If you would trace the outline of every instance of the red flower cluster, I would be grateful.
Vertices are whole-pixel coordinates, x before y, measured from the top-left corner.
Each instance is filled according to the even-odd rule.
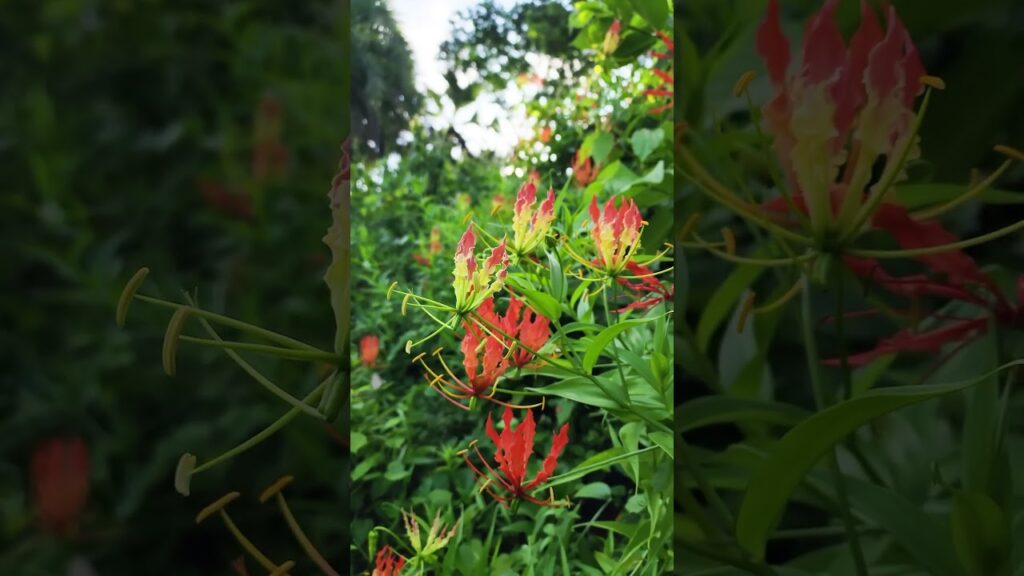
[[[375,567],[371,576],[399,576],[406,560],[396,553],[388,546],[385,546],[378,551],[375,560]]]
[[[519,499],[546,506],[557,505],[552,496],[547,500],[539,500],[529,493],[550,477],[556,468],[558,458],[568,442],[568,423],[564,424],[558,432],[553,435],[551,448],[540,469],[531,481],[527,482],[527,466],[534,449],[535,423],[531,410],[527,410],[526,416],[516,428],[512,427],[512,409],[506,406],[503,415],[504,427],[500,434],[495,429],[490,413],[486,422],[486,433],[496,447],[494,459],[498,466],[497,470],[490,465],[479,449],[473,446],[474,451],[485,468],[486,473],[475,465],[463,451],[463,457],[475,474],[485,480],[483,487],[495,500],[507,506],[508,502]],[[500,496],[490,488],[491,484],[499,487],[507,496]]]
[[[594,181],[600,171],[600,165],[595,165],[589,156],[581,161],[579,157],[579,150],[573,155],[572,169],[574,178],[578,186],[582,188]]]

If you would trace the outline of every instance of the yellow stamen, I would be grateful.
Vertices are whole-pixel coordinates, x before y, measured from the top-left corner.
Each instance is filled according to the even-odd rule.
[[[473,211],[469,211],[465,216],[463,219],[462,224],[466,224],[470,220],[473,215]]]
[[[190,484],[191,476],[196,465],[197,458],[192,454],[186,453],[180,457],[175,473],[174,482],[176,491],[187,497],[190,493]]]
[[[494,216],[501,210],[502,206],[501,204],[495,204],[490,213],[492,217]]]
[[[411,352],[414,342],[410,339],[408,339],[405,347],[405,351],[407,354],[411,354]]]
[[[1024,162],[1024,152],[1019,149],[1004,145],[996,145],[993,149],[997,152],[1005,155],[1016,160]]]
[[[119,327],[124,327],[129,306],[133,297],[150,271],[146,266],[138,270],[126,284],[122,292],[117,305],[116,314],[116,322]]]
[[[920,78],[920,84],[939,90],[944,90],[946,86],[944,81],[940,78],[935,76],[925,75]]]
[[[264,503],[269,499],[279,492],[294,480],[294,476],[287,475],[279,479],[269,486],[260,494],[259,499],[260,503]]]
[[[479,490],[479,493],[483,493],[489,486],[493,481],[490,477],[486,477],[485,480],[481,486]]]
[[[403,317],[406,316],[408,303],[412,295],[411,293],[407,293],[403,299],[401,309],[401,314]]]
[[[442,352],[443,349],[444,348],[439,346],[439,347],[434,350],[431,354],[431,355],[436,356]]]
[[[176,353],[180,336],[184,329],[185,323],[188,318],[191,308],[186,306],[180,306],[175,312],[168,324],[164,339],[162,356],[164,372],[171,376],[175,375],[176,369]]]
[[[198,524],[203,521],[211,515],[223,509],[229,503],[240,497],[240,493],[236,491],[227,494],[209,505],[200,511],[197,515],[195,521]]]
[[[416,363],[416,362],[421,360],[426,354],[426,352],[422,352],[419,354],[411,360],[411,363]]]
[[[755,79],[756,75],[753,70],[747,70],[738,79],[733,88],[733,95],[737,98],[744,95],[750,83]]]
[[[735,256],[736,252],[736,242],[735,237],[732,231],[729,227],[725,227],[721,229],[721,233],[725,242],[726,252],[729,256]]]
[[[798,279],[788,291],[775,301],[753,310],[753,314],[761,314],[770,312],[784,305],[794,297],[800,293],[803,283]]]
[[[389,287],[386,294],[386,300],[390,300],[392,293],[398,285],[398,281],[394,281]]]
[[[678,237],[678,241],[685,241],[687,237],[691,234],[701,217],[701,213],[695,213],[690,216],[680,230]]]

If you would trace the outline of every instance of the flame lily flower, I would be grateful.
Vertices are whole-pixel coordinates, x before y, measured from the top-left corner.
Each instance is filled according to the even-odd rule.
[[[510,300],[508,308],[505,314],[500,320],[499,325],[506,334],[513,337],[531,350],[540,351],[548,341],[550,337],[550,323],[549,319],[533,310],[518,299],[513,296]],[[508,342],[511,351],[510,363],[516,367],[525,367],[533,360],[534,354],[528,350]]]
[[[595,180],[600,170],[600,165],[595,166],[591,158],[587,157],[581,161],[579,157],[579,150],[574,155],[572,165],[573,176],[578,186],[584,188]]]
[[[645,266],[634,262],[629,262],[626,267],[629,272],[633,274],[633,278],[625,277],[620,277],[615,280],[633,293],[644,295],[646,296],[616,310],[619,313],[634,309],[643,310],[651,308],[662,302],[671,301],[674,296],[674,286],[670,284],[666,287],[656,278],[655,273]]]
[[[610,26],[606,33],[602,48],[605,54],[612,54],[618,47],[621,40],[621,21],[616,18]]]
[[[877,285],[896,295],[916,299],[927,296],[968,303],[988,311],[998,324],[1012,328],[1024,328],[1024,274],[1018,278],[1016,289],[1017,304],[1013,304],[994,281],[980,270],[976,262],[962,251],[916,257],[929,271],[931,275],[919,274],[896,277],[885,272],[878,261],[870,258],[848,256],[843,259],[847,267],[870,283]],[[905,351],[913,351],[939,353],[946,344],[962,343],[987,331],[989,327],[988,315],[974,318],[954,318],[937,328],[921,332],[911,329],[904,329],[881,341],[871,350],[848,357],[848,363],[855,366],[864,364],[884,355]],[[872,221],[875,227],[885,230],[896,239],[902,248],[908,249],[952,243],[957,237],[936,222],[920,222],[913,220],[901,206],[883,205]],[[826,362],[835,365],[837,360],[833,359]]]
[[[435,350],[434,354],[439,360],[443,369],[443,375],[432,369],[424,360],[425,353],[418,356],[413,361],[419,361],[426,371],[425,376],[429,385],[440,393],[444,399],[464,410],[471,410],[475,399],[482,399],[508,407],[525,408],[543,406],[544,402],[532,405],[517,405],[495,399],[497,381],[518,361],[529,362],[530,353],[526,353],[525,359],[518,348],[506,343],[503,334],[490,333],[477,325],[466,321],[464,325],[466,331],[460,346],[466,378],[462,379],[455,375],[441,355],[441,348]],[[511,318],[518,318],[518,309],[511,305],[504,318],[498,316],[494,309],[494,298],[488,298],[477,308],[476,313],[490,325],[495,327],[505,334],[514,336],[517,326],[507,327],[512,323]],[[523,320],[527,333],[517,332],[520,336],[536,342],[534,334],[539,332],[536,319],[531,323]],[[463,404],[462,400],[469,400],[468,404]]]
[[[645,223],[634,201],[628,198],[621,201],[620,205],[616,207],[616,197],[609,198],[602,210],[599,206],[595,195],[592,200],[589,210],[592,219],[591,234],[597,256],[592,266],[613,277],[620,275],[625,269],[639,247],[642,227]]]
[[[396,553],[389,546],[385,546],[378,551],[375,560],[375,567],[371,576],[399,576],[405,564],[405,559]]]
[[[535,424],[532,411],[528,410],[526,416],[516,428],[512,427],[512,409],[506,406],[503,415],[504,428],[500,434],[495,430],[492,418],[489,413],[486,423],[486,433],[496,447],[494,459],[498,466],[497,470],[490,464],[473,442],[472,448],[487,472],[482,471],[468,458],[468,451],[462,451],[463,458],[477,476],[486,480],[481,490],[486,490],[495,500],[507,506],[510,501],[525,500],[542,506],[558,506],[566,503],[554,501],[553,490],[548,500],[540,500],[529,493],[550,477],[556,468],[558,458],[568,442],[568,423],[564,424],[558,432],[553,435],[551,448],[542,465],[532,481],[527,481],[527,467],[534,448]],[[489,487],[493,485],[508,495],[500,496]]]
[[[478,313],[490,324],[500,329],[500,334],[491,334],[490,339],[503,345],[508,350],[507,364],[519,368],[527,366],[534,358],[533,352],[539,351],[550,339],[550,320],[527,306],[518,298],[511,296],[508,307],[504,315],[499,317],[495,311],[493,300],[486,302],[478,309]],[[467,337],[471,332],[475,337],[477,342],[487,337],[481,327],[466,323]]]
[[[483,265],[478,265],[474,251],[476,240],[471,223],[458,244],[454,260],[453,283],[456,299],[455,309],[460,314],[466,314],[476,309],[482,303],[504,287],[504,280],[507,275],[508,257],[505,247],[505,239],[493,249],[490,256],[484,261]]]
[[[360,340],[359,345],[360,355],[360,359],[363,365],[370,368],[375,367],[379,352],[379,337],[376,335],[364,335]]]
[[[535,211],[534,207],[536,199],[536,185],[532,179],[522,186],[518,193],[514,208],[513,225],[513,239],[510,246],[513,253],[519,256],[523,256],[534,250],[544,239],[547,235],[554,219],[554,204],[555,198],[553,189],[549,189],[545,199]]]
[[[82,438],[56,438],[45,441],[33,449],[30,465],[34,504],[42,528],[49,532],[65,535],[72,533],[87,503],[90,486],[89,472],[90,466],[89,449]]]
[[[674,77],[671,70],[665,71],[660,69],[655,65],[650,68],[650,71],[658,77],[660,81],[657,87],[644,90],[642,95],[666,98],[666,102],[648,111],[652,114],[658,114],[664,111],[672,108],[674,96]],[[657,34],[660,40],[665,44],[667,51],[663,52],[654,51],[650,54],[657,60],[667,60],[671,63],[671,54],[674,49],[674,43],[668,35],[658,30]]]
[[[762,109],[765,129],[774,136],[774,149],[781,160],[792,189],[806,201],[811,227],[818,239],[831,232],[843,237],[858,233],[890,184],[901,176],[906,161],[919,156],[913,104],[924,88],[925,71],[916,49],[893,7],[889,6],[887,28],[884,33],[871,7],[861,1],[861,24],[847,46],[834,19],[838,0],[829,0],[809,22],[804,39],[801,64],[795,74],[789,73],[790,55],[789,44],[780,27],[778,0],[770,0],[767,13],[758,31],[756,47],[768,69],[776,94]],[[886,157],[880,182],[869,186],[874,162],[881,156]]]
[[[419,521],[414,514],[401,510],[402,516],[406,534],[417,555],[409,562],[414,565],[423,558],[429,558],[445,547],[456,531],[458,523],[447,529],[441,522],[439,509],[435,515],[430,530],[425,539],[421,539]]]

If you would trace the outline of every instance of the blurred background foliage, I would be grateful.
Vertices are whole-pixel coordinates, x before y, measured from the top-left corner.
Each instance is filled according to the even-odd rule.
[[[0,574],[64,574],[73,556],[79,571],[90,565],[96,574],[138,574],[141,566],[184,574],[225,574],[240,551],[222,525],[212,522],[196,527],[192,514],[230,489],[241,490],[244,499],[233,505],[237,523],[277,559],[300,555],[274,511],[260,507],[254,495],[285,471],[297,475],[292,506],[312,536],[336,559],[341,553],[345,518],[321,510],[342,499],[343,450],[321,426],[304,420],[236,461],[196,477],[188,500],[174,492],[171,481],[179,454],[189,450],[207,459],[246,438],[284,410],[224,357],[212,351],[182,347],[176,378],[160,370],[160,347],[167,314],[136,302],[123,331],[115,326],[113,312],[122,285],[140,265],[153,270],[143,292],[180,300],[180,288],[198,288],[200,301],[210,308],[328,347],[334,330],[322,277],[328,254],[320,239],[329,222],[326,193],[336,168],[346,118],[339,94],[345,90],[346,56],[338,40],[343,26],[339,2],[228,1],[218,2],[55,0],[3,2],[0,12],[0,233],[4,248],[0,312],[0,506]],[[310,388],[317,376],[286,362],[264,362],[258,366],[292,391]],[[61,484],[85,477],[90,487],[79,512],[76,502],[61,502]],[[36,507],[56,507],[67,527],[57,531],[37,521]],[[53,437],[75,440],[47,445]]]

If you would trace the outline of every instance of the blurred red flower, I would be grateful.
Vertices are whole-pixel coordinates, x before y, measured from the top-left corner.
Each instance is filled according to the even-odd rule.
[[[359,344],[360,354],[360,358],[363,365],[370,368],[375,367],[379,352],[379,336],[370,334],[372,335],[364,335],[361,339]]]
[[[66,536],[72,534],[77,527],[77,523],[87,503],[90,486],[90,461],[89,450],[84,440],[79,437],[49,439],[36,446],[31,455],[31,478],[35,509],[42,527],[49,532]]]

